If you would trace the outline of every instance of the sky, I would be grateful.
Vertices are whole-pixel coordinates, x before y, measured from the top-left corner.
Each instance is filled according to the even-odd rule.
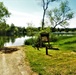
[[[27,23],[32,23],[33,25],[33,26],[37,27],[41,26],[41,22],[42,18],[43,10],[41,6],[39,1],[41,0],[0,0],[0,2],[3,2],[5,6],[11,14],[9,18],[8,17],[6,21],[10,26],[12,23],[16,26],[23,27],[28,27]],[[70,23],[69,27],[74,28],[75,27],[76,29],[76,24],[75,26],[76,22],[76,7],[75,9],[76,4],[76,0],[67,0],[69,1],[69,5],[72,10],[74,13],[74,18],[69,21],[69,25]],[[49,7],[49,9],[56,7],[58,7],[58,3],[56,2],[52,3],[51,3]]]

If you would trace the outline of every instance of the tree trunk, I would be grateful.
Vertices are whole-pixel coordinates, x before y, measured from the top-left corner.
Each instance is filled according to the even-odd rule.
[[[45,22],[44,24],[45,16],[46,10],[44,9],[42,21],[42,31],[44,28]]]

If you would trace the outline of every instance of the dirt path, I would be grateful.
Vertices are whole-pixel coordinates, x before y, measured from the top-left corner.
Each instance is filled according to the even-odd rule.
[[[25,55],[21,47],[18,47],[19,50],[15,51],[11,53],[0,53],[0,75],[38,75],[32,71],[31,70],[28,64],[27,64],[26,65],[24,60],[25,58],[24,59]],[[26,62],[27,63],[27,60]]]

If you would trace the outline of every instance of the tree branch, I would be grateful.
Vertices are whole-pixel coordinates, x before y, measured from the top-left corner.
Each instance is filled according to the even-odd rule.
[[[51,1],[52,0],[47,0],[46,7],[47,10],[49,4]]]
[[[45,2],[46,1],[42,0],[43,2],[43,9],[45,9]]]
[[[54,28],[61,23],[67,20],[70,20],[67,18],[63,20],[58,23],[55,24]]]

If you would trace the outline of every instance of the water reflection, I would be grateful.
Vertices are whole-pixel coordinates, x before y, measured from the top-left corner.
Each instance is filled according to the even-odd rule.
[[[24,45],[24,40],[28,39],[30,37],[26,36],[22,37],[14,36],[0,36],[0,48],[6,46],[4,47],[11,46],[17,46]]]

